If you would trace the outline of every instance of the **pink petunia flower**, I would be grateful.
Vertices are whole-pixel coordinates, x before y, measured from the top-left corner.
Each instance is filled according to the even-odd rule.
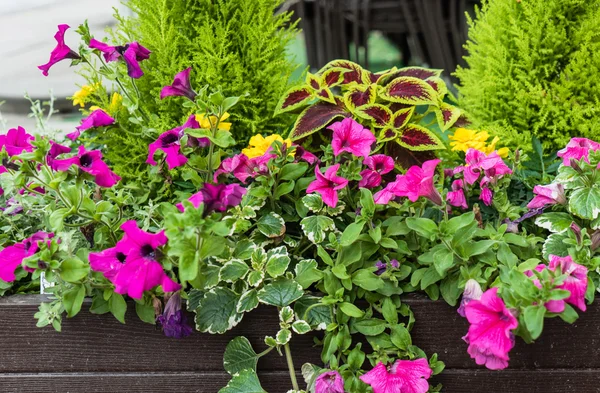
[[[78,166],[81,170],[93,176],[97,185],[109,188],[116,184],[121,178],[113,172],[110,169],[106,163],[102,159],[102,154],[99,150],[87,151],[84,146],[79,146],[78,152],[77,156],[65,159],[54,159],[51,164],[51,169],[58,171],[68,171],[71,166],[74,165]]]
[[[299,145],[293,145],[296,147],[295,154],[295,159],[298,160],[302,160],[306,162],[311,165],[318,163],[319,161],[318,157],[301,146]]]
[[[491,206],[493,199],[493,193],[490,188],[486,187],[482,187],[481,189],[480,200],[482,200],[486,206]]]
[[[54,37],[57,42],[57,46],[52,50],[50,57],[49,62],[43,65],[37,66],[42,72],[44,76],[48,76],[48,72],[51,67],[55,64],[65,59],[79,59],[80,57],[77,53],[72,50],[66,45],[64,41],[64,37],[66,30],[70,28],[67,24],[58,25],[58,30]]]
[[[161,91],[160,96],[161,100],[169,96],[182,96],[186,97],[192,101],[194,101],[197,94],[193,90],[190,83],[190,77],[191,67],[189,67],[175,75],[172,85],[164,86]]]
[[[465,306],[473,300],[479,300],[483,294],[483,292],[480,285],[477,281],[473,279],[469,279],[466,283],[460,305],[457,311],[460,316],[465,317]]]
[[[188,160],[186,156],[181,153],[181,146],[180,141],[184,134],[186,128],[196,129],[200,128],[200,124],[196,120],[195,115],[190,115],[184,124],[161,134],[157,140],[149,145],[149,151],[146,163],[155,166],[158,164],[154,159],[155,152],[158,150],[162,150],[166,155],[166,161],[169,169],[171,170],[175,168],[186,164]],[[188,137],[188,145],[205,147],[209,142],[207,138],[200,138]]]
[[[566,199],[564,187],[561,184],[555,183],[543,186],[537,184],[532,191],[536,194],[532,200],[528,203],[527,208],[532,209],[539,208],[543,207],[547,205],[562,204],[566,204]]]
[[[466,165],[462,167],[455,168],[457,172],[462,171],[465,179],[469,185],[474,184],[479,178],[481,174],[484,174],[483,182],[495,184],[498,179],[507,174],[512,174],[512,170],[506,165],[496,151],[493,152],[488,155],[478,150],[470,148],[467,152],[465,157]]]
[[[15,274],[16,269],[21,265],[24,259],[35,254],[39,249],[38,241],[46,241],[55,235],[51,233],[42,232],[38,232],[19,243],[6,247],[0,251],[0,279],[6,282],[11,282],[16,279]]]
[[[359,182],[359,187],[370,188],[378,187],[382,181],[382,175],[389,173],[394,169],[394,159],[384,154],[378,154],[365,158],[364,163],[368,168],[360,172],[362,178]]]
[[[320,194],[324,203],[331,207],[336,207],[338,202],[338,191],[346,187],[348,183],[348,180],[342,177],[336,175],[340,167],[340,163],[327,168],[324,175],[321,173],[319,167],[315,167],[316,180],[310,183],[306,191],[307,194],[316,192]]]
[[[339,372],[335,371],[329,371],[319,375],[315,382],[315,393],[344,393],[344,382]]]
[[[596,142],[586,138],[572,138],[565,147],[557,152],[557,156],[563,160],[563,165],[570,166],[572,159],[579,161],[583,158],[587,162],[589,163],[588,156],[590,150],[595,151],[600,150],[600,144]]]
[[[431,377],[432,371],[428,363],[427,359],[422,358],[414,360],[397,360],[389,369],[382,363],[377,364],[373,369],[360,377],[363,382],[371,386],[374,393],[426,393],[429,389],[429,384],[427,380]]]
[[[268,162],[277,156],[268,150],[264,155],[250,158],[243,154],[239,154],[228,158],[222,161],[220,166],[214,174],[213,182],[218,182],[218,178],[221,174],[226,173],[233,174],[233,176],[243,183],[246,183],[248,178],[255,178],[260,175],[268,173]]]
[[[49,152],[47,153],[46,160],[47,164],[52,167],[52,163],[56,158],[62,154],[70,153],[72,149],[69,147],[60,144],[54,141],[50,140],[49,142],[51,147],[50,148]]]
[[[457,179],[452,182],[451,188],[452,190],[447,193],[447,200],[450,205],[456,207],[461,207],[464,209],[468,208],[466,197],[464,191],[464,183],[462,179]]]
[[[161,285],[164,292],[173,292],[180,289],[181,285],[172,280],[164,271],[157,259],[159,247],[164,246],[168,240],[163,231],[153,234],[140,230],[135,221],[131,220],[122,224],[121,229],[126,233],[113,249],[106,250],[102,253],[95,253],[93,257],[95,260],[94,264],[90,261],[91,269],[101,271],[115,286],[115,293],[126,294],[135,299],[141,299],[144,291],[150,290],[157,286]],[[125,262],[121,265],[122,255],[125,255]]]
[[[24,151],[29,152],[33,152],[33,147],[29,141],[35,140],[33,136],[27,133],[23,127],[19,126],[19,127],[11,129],[4,135],[0,135],[0,149],[4,148],[9,156],[13,156],[21,154]]]
[[[375,143],[376,139],[372,132],[351,118],[346,118],[344,120],[334,123],[327,128],[333,131],[333,135],[332,146],[334,155],[337,156],[343,152],[347,152],[359,157],[367,158],[371,151],[371,145]]]
[[[105,43],[103,43],[94,39],[90,39],[89,48],[96,49],[102,52],[106,62],[118,61],[120,57],[126,63],[128,74],[131,78],[137,79],[144,75],[139,64],[139,62],[149,58],[151,52],[146,48],[136,42],[129,43],[122,46],[111,46]]]
[[[463,339],[469,344],[468,352],[478,365],[484,365],[489,369],[495,370],[507,368],[509,358],[508,353],[514,345],[514,335],[511,331],[517,328],[519,322],[506,307],[503,300],[497,294],[499,288],[492,288],[483,293],[480,300],[473,300],[466,304],[464,311],[470,326],[467,334]]]
[[[561,273],[567,276],[562,284],[556,288],[570,291],[570,296],[564,301],[567,303],[577,307],[582,311],[586,311],[585,296],[587,289],[588,281],[587,277],[588,269],[584,266],[578,264],[573,261],[571,256],[561,257],[554,255],[549,255],[550,262],[548,268],[553,271],[559,268]]]
[[[199,192],[191,196],[188,200],[192,203],[195,208],[199,208],[200,204],[204,204],[204,215],[208,214],[214,211],[219,212],[225,212],[231,207],[239,205],[247,190],[237,184],[231,184],[227,185],[221,184],[215,184],[205,183]],[[176,205],[179,210],[183,212],[185,207],[180,203]]]
[[[113,118],[107,113],[101,109],[96,109],[87,116],[86,118],[82,119],[81,124],[77,126],[75,131],[66,135],[66,137],[74,141],[80,136],[82,132],[91,128],[109,126],[115,123],[115,119]]]
[[[442,198],[438,191],[434,186],[433,179],[437,165],[441,162],[439,159],[425,161],[421,167],[417,166],[413,166],[403,175],[398,175],[395,181],[388,184],[385,188],[374,195],[375,204],[386,204],[392,199],[396,197],[407,197],[411,202],[416,202],[419,197],[424,197],[430,200],[437,205],[442,205]]]

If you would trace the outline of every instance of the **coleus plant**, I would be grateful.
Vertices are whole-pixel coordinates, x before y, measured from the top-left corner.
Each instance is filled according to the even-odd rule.
[[[384,151],[395,159],[396,165],[405,169],[413,165],[435,157],[433,151],[446,148],[439,135],[433,129],[429,114],[434,114],[434,121],[440,131],[444,131],[456,125],[465,124],[465,119],[460,120],[461,113],[460,109],[448,103],[449,93],[445,83],[441,78],[442,70],[434,70],[417,67],[394,68],[380,73],[373,73],[348,60],[333,60],[315,74],[308,73],[304,84],[291,89],[281,98],[275,113],[300,111],[289,136],[293,140],[301,140],[327,127],[332,121],[347,118],[351,118],[372,129]]]

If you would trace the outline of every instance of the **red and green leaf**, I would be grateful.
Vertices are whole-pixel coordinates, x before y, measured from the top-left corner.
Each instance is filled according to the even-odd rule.
[[[353,110],[357,108],[361,107],[365,105],[374,103],[376,99],[376,85],[373,84],[369,85],[363,85],[353,84],[349,91],[345,93],[344,97],[344,101],[347,107]]]
[[[335,105],[327,102],[319,102],[305,109],[298,117],[294,125],[290,135],[292,140],[297,140],[305,137],[325,127],[335,119],[349,117],[352,115],[347,112],[342,103],[338,101]]]
[[[327,70],[323,72],[321,76],[321,80],[322,80],[325,86],[330,87],[336,86],[340,84],[344,81],[344,74],[349,70],[339,67],[335,67]]]
[[[376,73],[368,72],[369,80],[370,78],[371,83],[377,83],[382,84],[379,82],[384,82],[387,78],[398,70],[396,69],[398,68],[394,67],[387,70]]]
[[[317,91],[321,89],[321,87],[322,83],[320,78],[318,75],[314,75],[310,73],[307,73],[306,80],[306,85],[313,89],[315,91]]]
[[[439,108],[435,110],[438,123],[439,127],[444,131],[448,129],[454,125],[457,121],[461,115],[461,110],[456,107],[443,102],[442,103]]]
[[[471,122],[466,116],[464,113],[461,113],[461,114],[458,119],[457,119],[453,125],[453,127],[466,127],[470,125],[471,123]]]
[[[336,103],[335,98],[332,93],[330,89],[326,87],[325,87],[316,93],[317,98],[324,101],[334,104]]]
[[[395,162],[395,165],[399,170],[404,171],[414,165],[421,166],[426,161],[437,158],[433,151],[416,151],[410,150],[393,141],[392,141],[385,144],[385,154],[393,158]]]
[[[314,97],[310,89],[305,86],[301,86],[290,89],[282,98],[278,104],[275,110],[275,114],[292,111],[296,109],[309,103]]]
[[[377,138],[379,143],[390,141],[394,139],[398,136],[398,132],[396,131],[392,128],[386,127],[388,128],[383,128],[379,133]]]
[[[426,82],[437,92],[440,99],[444,97],[448,92],[447,86],[446,84],[441,78],[437,77],[432,77],[426,80]]]
[[[414,77],[423,80],[433,77],[439,77],[444,70],[438,69],[428,69],[420,67],[406,67],[398,70],[394,75],[394,77],[406,76],[407,77]]]
[[[397,143],[406,148],[411,150],[420,151],[445,149],[446,147],[442,141],[431,131],[419,125],[414,124],[410,124],[405,128],[403,129],[401,135],[396,140]]]
[[[388,84],[385,89],[381,94],[381,98],[389,101],[412,105],[437,105],[438,101],[438,96],[436,91],[426,82],[413,77],[398,77]]]
[[[401,109],[393,114],[391,121],[391,123],[395,129],[400,129],[407,125],[411,118],[414,111],[414,107],[408,107],[410,108]]]
[[[393,115],[389,108],[383,105],[379,104],[369,104],[355,110],[355,114],[362,118],[367,119],[373,121],[375,127],[385,127],[390,125]]]
[[[355,82],[360,84],[365,83],[370,83],[370,79],[366,71],[359,65],[351,61],[347,60],[333,60],[324,66],[319,72],[319,74],[323,74],[327,70],[333,68],[341,68],[347,70],[344,74],[344,78],[342,82],[343,85]]]

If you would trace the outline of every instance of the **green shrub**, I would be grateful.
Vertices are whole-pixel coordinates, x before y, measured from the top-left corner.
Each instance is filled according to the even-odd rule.
[[[469,40],[466,45],[468,68],[459,67],[455,74],[459,79],[459,105],[468,112],[475,127],[485,127],[501,136],[505,145],[526,148],[530,146],[532,136],[537,136],[548,148],[561,149],[572,136],[583,136],[593,139],[600,138],[600,15],[600,0],[549,0],[541,1],[521,0],[484,0],[481,9],[476,9],[474,21],[469,18]]]

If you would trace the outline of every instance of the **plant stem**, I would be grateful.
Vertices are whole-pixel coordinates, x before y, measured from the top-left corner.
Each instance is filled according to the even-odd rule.
[[[291,380],[293,389],[294,390],[298,391],[299,389],[298,383],[296,379],[296,375],[292,358],[291,352],[289,347],[289,343],[288,343],[284,345],[285,353]]]

